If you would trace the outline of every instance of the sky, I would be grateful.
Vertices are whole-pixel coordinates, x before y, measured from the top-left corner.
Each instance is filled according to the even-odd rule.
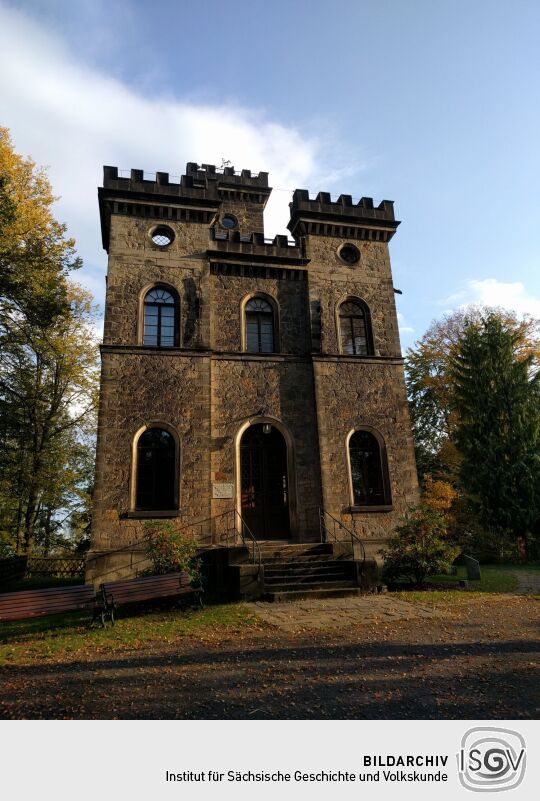
[[[58,200],[56,214],[75,238],[84,266],[77,276],[103,307],[107,255],[101,248],[97,195],[104,164],[180,176],[188,161],[219,164],[226,158],[237,168],[268,171],[274,191],[266,213],[266,236],[286,231],[291,193],[297,188],[392,201],[401,225],[390,246],[395,286],[404,292],[397,299],[403,348],[420,338],[431,321],[469,302],[500,306],[540,317],[540,4],[535,0],[437,0],[287,0],[153,0],[21,0],[15,4],[0,0],[0,124],[10,128],[16,151],[47,167]]]

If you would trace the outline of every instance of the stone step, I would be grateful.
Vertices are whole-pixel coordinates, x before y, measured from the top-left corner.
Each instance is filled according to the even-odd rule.
[[[320,589],[322,584],[326,588],[332,588],[337,589],[349,587],[357,587],[356,583],[350,579],[342,579],[338,580],[330,579],[324,582],[316,581],[297,582],[296,580],[287,581],[280,584],[276,583],[269,586],[273,592],[284,591],[292,591],[304,589]],[[265,583],[265,590],[266,588],[266,581]]]
[[[311,575],[315,577],[321,574],[328,573],[336,574],[339,573],[349,573],[351,569],[350,564],[339,562],[318,562],[310,563],[299,566],[294,563],[282,565],[277,567],[265,565],[265,576],[270,576],[283,575],[287,576],[302,575]]]
[[[271,556],[283,554],[286,555],[292,555],[305,553],[308,554],[332,554],[332,546],[329,544],[305,544],[303,545],[271,546],[263,546],[259,545],[259,549],[261,553],[267,556]]]
[[[333,572],[319,573],[315,575],[311,574],[280,574],[272,576],[267,576],[265,572],[264,583],[265,587],[280,585],[281,586],[295,584],[309,584],[313,586],[319,583],[327,584],[329,582],[345,581],[349,584],[353,579],[343,571],[337,572]]]
[[[342,565],[352,561],[351,559],[343,559],[343,557],[335,558],[327,554],[317,556],[305,556],[288,559],[282,557],[278,557],[274,559],[263,559],[262,562],[267,569],[272,570],[278,570],[282,568],[288,570],[289,566],[309,569],[309,567],[315,567],[323,565]]]
[[[293,590],[277,591],[273,590],[264,594],[263,599],[270,602],[290,602],[305,599],[313,599],[336,598],[354,596],[358,596],[362,594],[360,588],[356,586],[355,587],[333,588],[326,588],[308,589],[304,587]]]
[[[350,561],[349,559],[337,558],[339,559],[333,559],[332,555],[327,553],[319,553],[311,554],[302,553],[298,554],[293,554],[289,555],[285,554],[269,557],[263,555],[261,561],[266,565],[272,566],[281,564],[285,565],[290,564],[310,564],[333,561],[339,562]]]
[[[288,540],[276,540],[272,541],[260,540],[256,540],[261,548],[304,548],[323,547],[331,546],[331,543],[318,541],[308,541],[304,542]]]
[[[298,565],[292,562],[279,565],[264,565],[264,576],[317,576],[323,573],[348,573],[351,569],[351,562],[308,562],[308,564]]]
[[[321,561],[319,562],[309,562],[300,564],[293,562],[270,565],[265,564],[265,576],[286,575],[304,574],[317,575],[328,572],[336,573],[349,571],[351,562],[329,561]]]

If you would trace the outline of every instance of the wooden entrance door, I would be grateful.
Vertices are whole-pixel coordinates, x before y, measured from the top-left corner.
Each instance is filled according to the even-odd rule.
[[[289,538],[290,534],[289,507],[289,494],[287,468],[287,448],[283,435],[272,425],[268,433],[264,433],[263,424],[255,424],[246,430],[241,439],[241,512],[243,518],[256,538],[263,539]]]

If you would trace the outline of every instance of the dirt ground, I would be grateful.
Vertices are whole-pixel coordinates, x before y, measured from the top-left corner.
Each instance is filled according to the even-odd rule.
[[[436,616],[417,619],[383,620],[355,625],[348,622],[346,628],[283,630],[268,624],[242,632],[183,637],[170,642],[146,643],[135,649],[105,654],[88,649],[68,657],[59,657],[0,668],[0,718],[277,719],[464,719],[539,718],[540,709],[540,603],[532,598],[507,595],[468,599],[458,604],[438,604]]]

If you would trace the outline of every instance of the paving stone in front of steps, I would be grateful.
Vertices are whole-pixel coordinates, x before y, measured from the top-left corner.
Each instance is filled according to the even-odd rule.
[[[437,617],[440,613],[430,608],[400,600],[387,596],[364,595],[355,597],[324,599],[306,599],[280,604],[272,604],[262,601],[251,602],[246,605],[264,621],[286,631],[296,631],[306,629],[332,629],[368,623],[374,623],[399,619],[430,618]]]
[[[522,570],[520,571],[514,571],[513,574],[516,577],[518,584],[515,594],[521,594],[525,595],[534,594],[540,594],[540,573]]]

